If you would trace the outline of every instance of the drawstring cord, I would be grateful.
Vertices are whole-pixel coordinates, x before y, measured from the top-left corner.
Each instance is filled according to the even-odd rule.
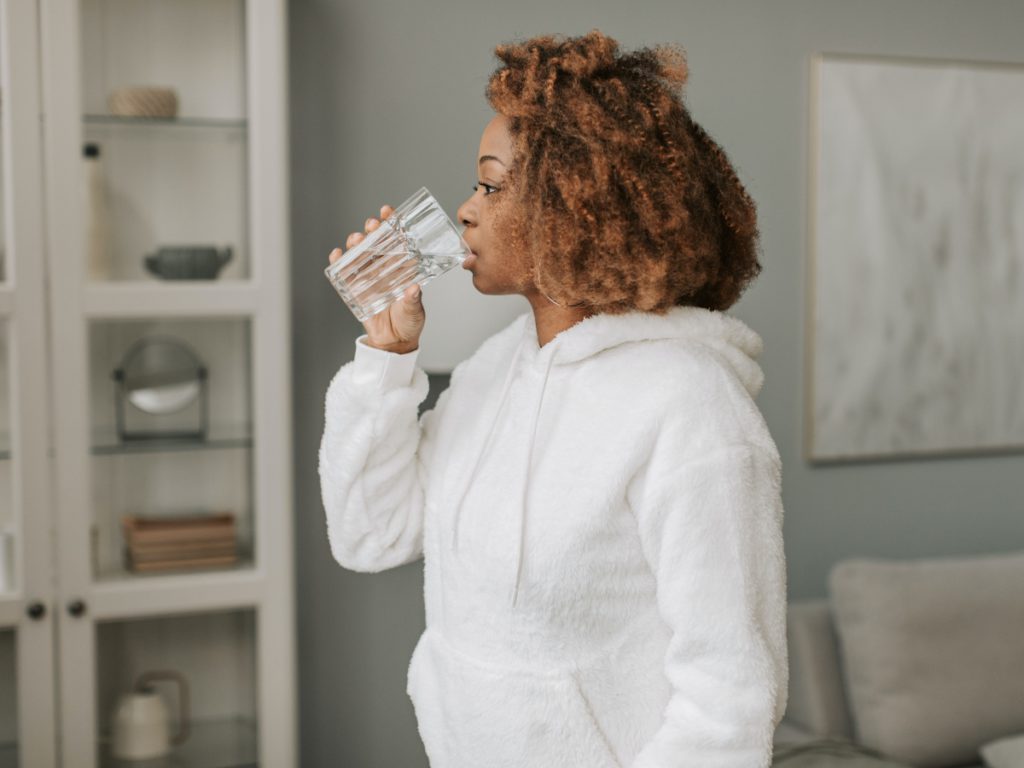
[[[482,448],[477,452],[473,466],[462,485],[462,490],[456,505],[452,527],[452,548],[454,552],[458,552],[458,524],[462,509],[462,504],[482,459],[491,443],[500,414],[505,404],[505,399],[511,384],[518,360],[518,348],[509,366],[497,407],[491,422],[486,440]]]
[[[516,555],[516,569],[512,588],[511,603],[513,607],[517,604],[525,556],[526,521],[527,513],[527,497],[532,469],[532,456],[546,387],[554,357],[554,349],[546,361],[544,374],[534,414],[533,424],[527,449],[525,470],[520,492],[520,527]],[[476,473],[493,440],[501,413],[504,408],[507,395],[511,385],[519,358],[519,349],[513,357],[505,378],[497,407],[492,418],[484,444],[476,454],[472,468],[464,480],[453,516],[451,545],[454,553],[458,553],[458,541],[459,525],[464,501]]]
[[[533,447],[538,428],[540,415],[549,374],[554,357],[553,352],[548,358],[534,416],[533,427],[527,451],[525,476],[522,484],[520,508],[521,519],[520,532],[518,542],[517,563],[512,595],[511,604],[514,608],[517,602],[524,559],[528,502],[527,498],[531,475]]]

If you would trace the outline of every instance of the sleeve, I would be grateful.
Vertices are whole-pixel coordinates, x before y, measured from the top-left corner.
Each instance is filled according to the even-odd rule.
[[[428,394],[427,374],[416,365],[418,350],[401,355],[365,345],[366,334],[357,339],[354,359],[340,368],[328,387],[325,400],[325,422],[319,450],[319,477],[331,552],[337,562],[352,571],[377,572],[422,558],[426,474],[436,419],[447,401],[450,388],[441,393],[435,408],[417,417],[418,408]]]
[[[661,725],[629,768],[768,768],[772,761],[774,731],[785,710],[788,691],[788,667],[786,637],[786,572],[782,533],[781,464],[776,450],[751,444],[722,446],[683,462],[679,458],[693,453],[682,430],[663,430],[647,463],[631,481],[628,492],[638,525],[644,553],[656,578],[658,610],[672,632],[663,663],[671,692]]]

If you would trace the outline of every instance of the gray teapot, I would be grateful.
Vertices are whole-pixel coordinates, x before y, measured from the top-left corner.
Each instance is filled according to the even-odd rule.
[[[229,262],[232,256],[232,249],[228,247],[220,250],[211,246],[162,246],[155,252],[144,256],[145,267],[153,274],[164,279],[215,279],[222,267]]]

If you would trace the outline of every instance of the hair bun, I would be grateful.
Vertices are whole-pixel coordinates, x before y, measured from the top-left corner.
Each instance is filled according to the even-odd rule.
[[[604,71],[610,71],[615,67],[619,46],[616,40],[595,29],[582,36],[565,39],[553,49],[548,63],[553,68],[579,78],[588,78],[598,76]]]
[[[689,72],[685,51],[680,46],[673,44],[663,44],[654,47],[655,54],[659,64],[658,76],[665,80],[668,84],[678,87],[684,86],[687,81]]]
[[[588,78],[617,75],[622,69],[631,69],[640,74],[662,79],[671,86],[684,86],[688,77],[688,66],[684,50],[676,44],[659,44],[619,56],[619,42],[594,28],[584,36],[565,39],[551,52],[550,66],[578,78]]]
[[[498,44],[494,54],[505,64],[493,73],[486,89],[487,99],[495,110],[510,117],[548,120],[552,109],[558,109],[563,100],[561,92],[564,88],[575,89],[581,81],[618,81],[615,87],[622,88],[622,81],[631,81],[669,90],[681,88],[687,81],[688,69],[684,50],[676,44],[663,44],[622,53],[618,42],[596,28],[584,35],[573,38],[558,34],[536,36],[527,40]]]

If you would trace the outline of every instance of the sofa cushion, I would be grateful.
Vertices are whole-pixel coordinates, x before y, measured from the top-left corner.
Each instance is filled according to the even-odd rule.
[[[786,719],[819,736],[853,738],[853,729],[845,695],[836,636],[829,601],[822,598],[789,602],[787,614],[787,631],[789,680]]]
[[[829,587],[855,736],[859,743],[921,768],[936,768],[977,763],[979,746],[995,738],[1024,729],[1024,551],[1007,554],[903,561],[856,559],[836,563],[829,575]]]

